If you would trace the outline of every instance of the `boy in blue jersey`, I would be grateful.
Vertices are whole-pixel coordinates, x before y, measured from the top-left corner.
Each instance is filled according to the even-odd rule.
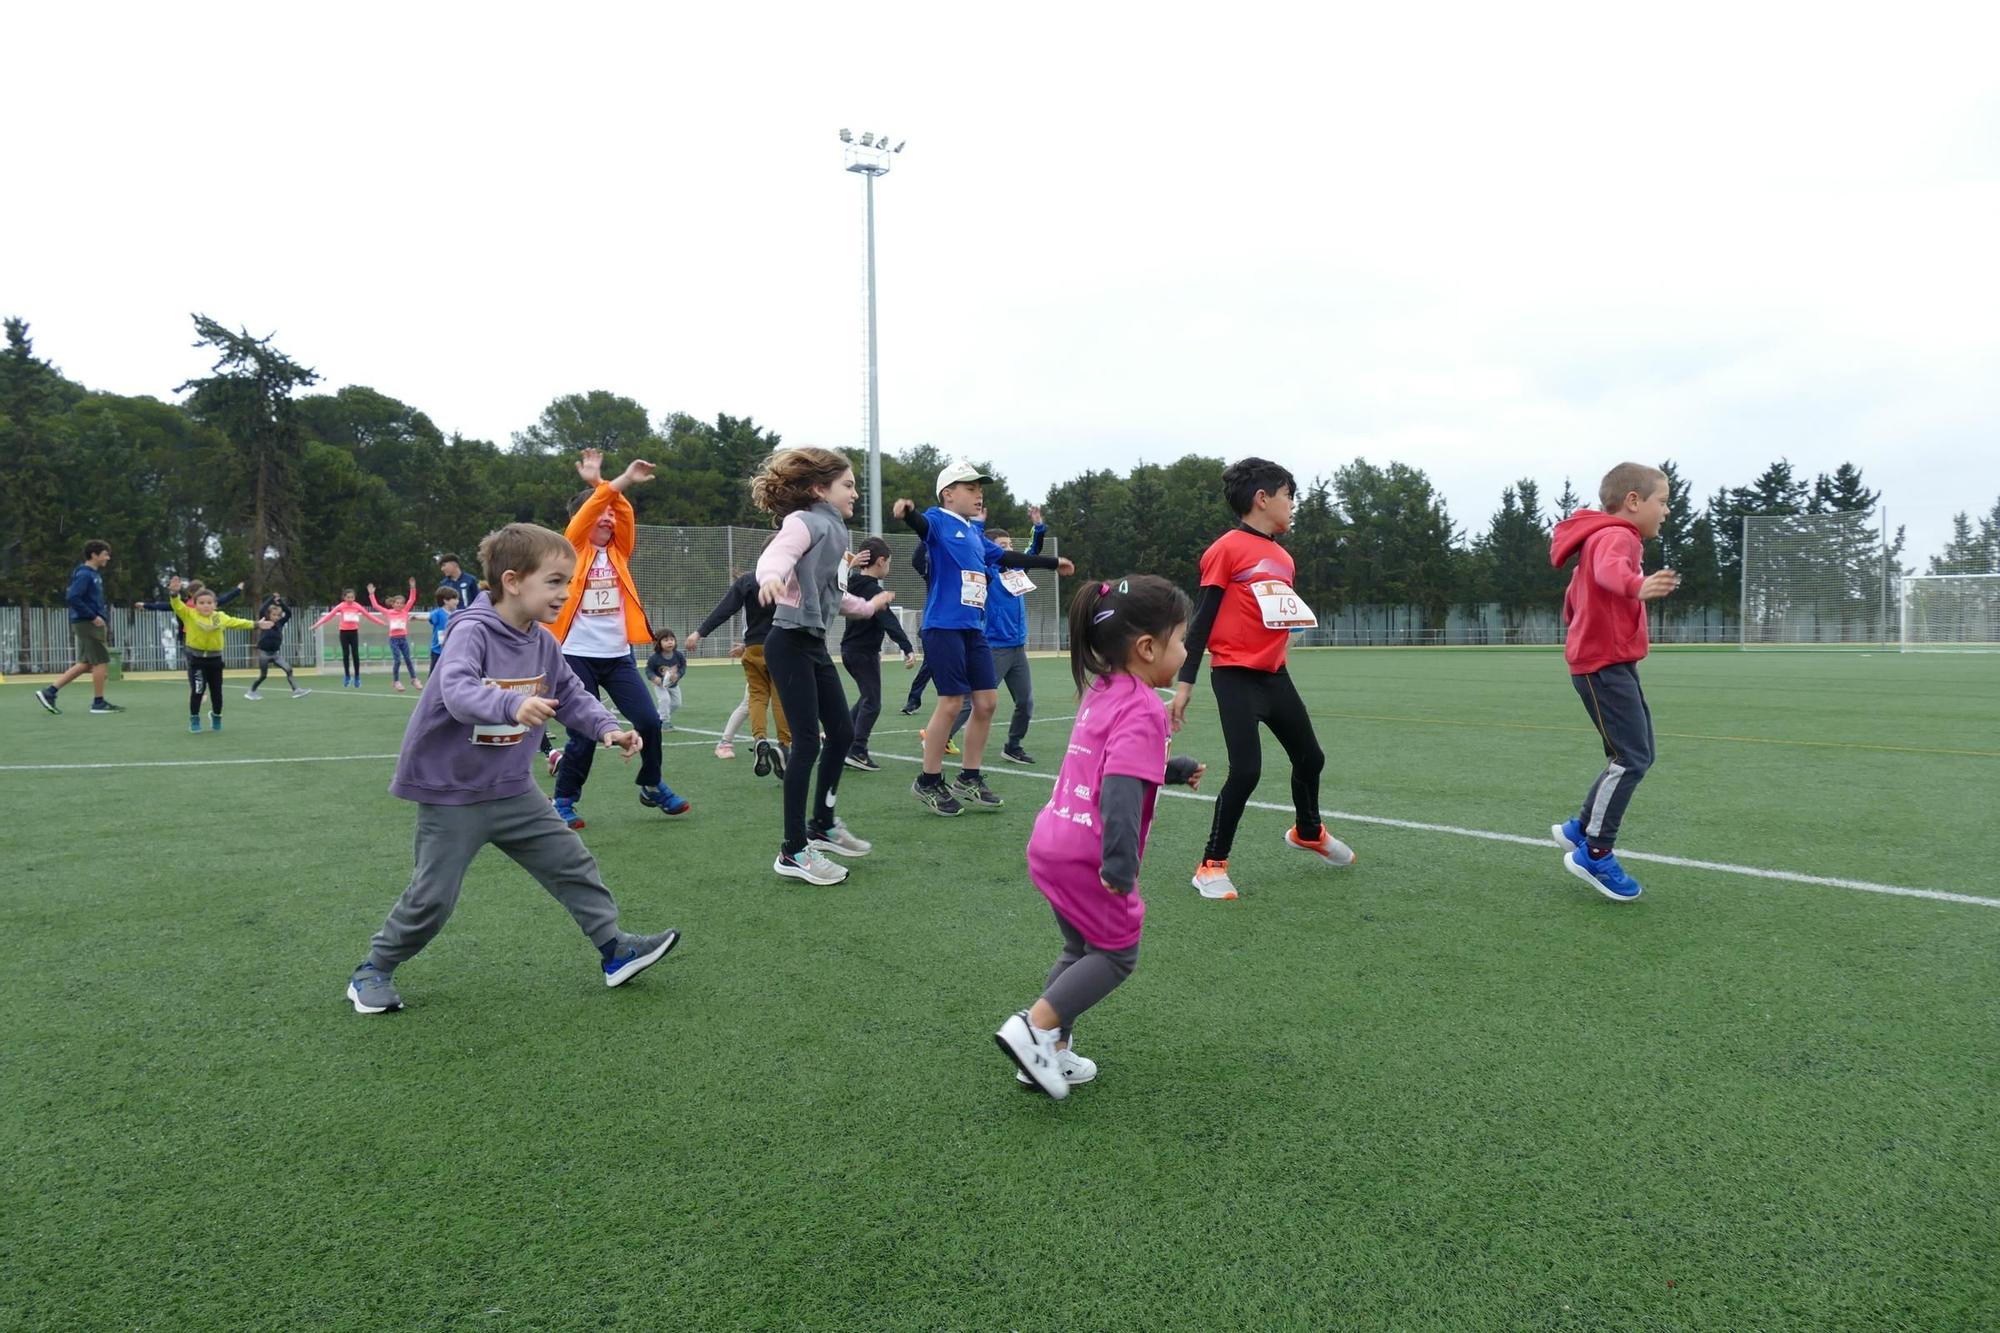
[[[427,675],[434,675],[441,656],[450,618],[455,611],[462,610],[459,589],[451,581],[438,586],[435,594],[437,605],[426,615],[432,632],[428,652],[429,662]]]
[[[930,568],[922,630],[926,656],[939,692],[936,710],[924,732],[923,769],[912,790],[933,813],[952,817],[962,812],[964,802],[978,809],[998,809],[1004,802],[985,785],[980,766],[997,701],[997,680],[993,657],[982,630],[990,570],[1050,569],[1067,576],[1075,571],[1069,560],[1008,551],[991,542],[971,520],[981,506],[984,484],[994,478],[968,462],[957,459],[936,476],[937,506],[920,513],[909,499],[897,499],[893,510],[923,541]],[[963,768],[948,789],[942,778],[944,752],[953,720],[969,695],[973,712],[965,733]]]

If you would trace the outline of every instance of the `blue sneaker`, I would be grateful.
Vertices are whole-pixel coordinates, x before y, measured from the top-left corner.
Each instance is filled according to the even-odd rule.
[[[222,719],[219,714],[211,714],[210,723],[210,730],[217,732],[223,729]]]
[[[190,717],[189,731],[194,734],[200,734],[202,730],[201,721],[199,715],[195,715]]]
[[[677,930],[671,929],[658,935],[642,936],[621,933],[611,956],[602,965],[606,987],[614,987],[622,984],[658,961],[674,948],[680,938]]]
[[[686,813],[691,807],[691,802],[673,792],[670,788],[663,783],[653,787],[641,787],[638,792],[641,805],[650,808],[661,808],[668,816],[676,816]]]
[[[553,809],[571,830],[579,830],[585,828],[585,823],[576,810],[574,804],[570,799],[557,797],[552,800]]]
[[[1591,858],[1587,847],[1578,847],[1566,854],[1563,863],[1570,872],[1588,883],[1603,896],[1615,901],[1633,901],[1642,893],[1641,885],[1627,874],[1611,850],[1600,859]]]
[[[1583,848],[1585,844],[1583,831],[1579,820],[1574,817],[1561,824],[1551,826],[1551,835],[1558,845],[1568,850]]]

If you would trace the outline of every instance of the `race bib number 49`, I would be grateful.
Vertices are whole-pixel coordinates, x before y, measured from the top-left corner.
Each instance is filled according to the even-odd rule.
[[[961,595],[961,605],[983,609],[987,599],[987,577],[982,571],[962,570]]]
[[[518,745],[529,729],[518,724],[496,725],[478,724],[473,727],[472,743],[476,745],[497,746]],[[541,693],[545,678],[538,676],[529,680],[483,679],[482,684],[527,697]]]
[[[1009,568],[1000,571],[1000,583],[1005,590],[1016,597],[1024,596],[1036,587],[1023,569]]]
[[[1263,623],[1267,628],[1289,630],[1315,627],[1318,621],[1310,608],[1288,583],[1276,580],[1254,582],[1249,586],[1257,600]]]

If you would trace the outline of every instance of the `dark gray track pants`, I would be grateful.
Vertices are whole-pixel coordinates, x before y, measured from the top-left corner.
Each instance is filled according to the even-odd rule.
[[[1572,682],[1583,701],[1602,740],[1607,765],[1589,787],[1578,817],[1586,839],[1592,844],[1614,846],[1625,809],[1654,760],[1654,736],[1651,715],[1640,684],[1636,663],[1615,663],[1593,673],[1572,676]]]
[[[617,904],[601,879],[593,856],[537,789],[516,796],[466,805],[419,804],[414,843],[415,865],[411,882],[372,941],[368,960],[385,973],[415,955],[441,930],[456,906],[467,870],[478,853],[490,843],[515,861],[566,908],[593,945],[601,946],[618,936]]]
[[[1058,910],[1055,916],[1064,939],[1064,948],[1049,973],[1043,997],[1062,1018],[1062,1037],[1067,1041],[1077,1017],[1106,996],[1133,973],[1139,952],[1137,944],[1122,950],[1105,950],[1089,944],[1082,935]]]

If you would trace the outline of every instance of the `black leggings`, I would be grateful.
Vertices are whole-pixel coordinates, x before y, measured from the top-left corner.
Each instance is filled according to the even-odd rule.
[[[1320,835],[1319,780],[1325,762],[1307,711],[1287,671],[1265,672],[1249,668],[1211,668],[1210,677],[1227,752],[1230,772],[1217,800],[1205,857],[1219,862],[1228,858],[1243,811],[1261,776],[1261,743],[1257,726],[1265,725],[1284,748],[1292,764],[1291,784],[1298,835],[1309,842]]]
[[[276,652],[266,652],[260,648],[258,652],[259,664],[259,674],[251,687],[253,691],[261,687],[267,677],[272,666],[277,666],[284,674],[288,683],[293,689],[297,689],[292,667],[285,659],[281,650]]]
[[[359,677],[361,669],[361,661],[359,651],[359,629],[341,629],[339,635],[344,676]]]
[[[190,715],[199,716],[203,695],[207,694],[211,713],[219,716],[223,708],[223,660],[221,656],[197,656],[190,653],[189,666],[191,680],[190,701]]]
[[[833,824],[836,791],[853,738],[853,728],[843,687],[822,636],[802,630],[773,626],[766,637],[764,652],[766,665],[793,732],[792,751],[784,773],[784,853],[793,856],[805,849],[809,828],[825,832]],[[807,823],[808,784],[812,785],[812,819]],[[811,769],[818,758],[816,784]]]

